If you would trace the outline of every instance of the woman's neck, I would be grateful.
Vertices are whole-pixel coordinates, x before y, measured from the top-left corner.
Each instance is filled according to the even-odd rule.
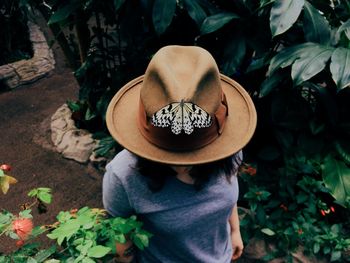
[[[194,180],[188,173],[186,174],[178,174],[177,173],[176,178],[183,182],[187,184],[194,184]]]

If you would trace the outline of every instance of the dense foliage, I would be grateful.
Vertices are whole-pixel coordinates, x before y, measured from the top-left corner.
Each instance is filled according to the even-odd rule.
[[[96,132],[96,137],[103,138],[97,153],[105,154],[116,145],[108,135],[103,121],[108,103],[117,90],[134,77],[143,74],[152,55],[161,47],[168,44],[197,45],[205,48],[213,54],[222,72],[240,82],[252,96],[258,112],[258,124],[256,134],[245,150],[246,159],[257,169],[256,176],[242,176],[241,205],[249,207],[252,213],[247,215],[241,224],[246,242],[253,236],[264,237],[277,244],[277,249],[269,254],[270,258],[288,254],[302,243],[307,252],[325,256],[334,261],[346,259],[342,252],[349,248],[350,217],[350,145],[349,141],[350,129],[349,109],[350,61],[350,3],[345,0],[239,0],[235,1],[213,0],[130,0],[99,1],[95,0],[51,1],[49,8],[43,6],[40,0],[32,0],[47,18],[49,25],[66,29],[66,45],[59,39],[71,64],[76,67],[75,74],[81,86],[79,102],[70,103],[79,124]]]
[[[38,226],[34,226],[32,213],[32,209],[36,208],[40,214],[46,213],[48,204],[52,203],[52,194],[50,188],[41,187],[30,190],[27,196],[32,198],[33,202],[26,202],[20,206],[21,210],[16,214],[2,209],[0,212],[0,236],[5,235],[12,239],[16,240],[16,245],[20,248],[6,255],[0,252],[0,263],[9,263],[72,262],[92,263],[95,262],[109,262],[115,258],[117,252],[120,253],[116,244],[125,244],[128,240],[132,240],[136,247],[142,250],[149,245],[149,239],[152,235],[142,228],[143,223],[137,220],[136,216],[132,216],[128,218],[114,217],[116,218],[108,218],[105,210],[96,208],[83,207],[79,209],[72,209],[69,211],[60,211],[57,216],[57,221],[52,224]],[[0,188],[5,195],[9,189],[9,185],[18,182],[15,178],[6,174],[12,169],[9,165],[4,164],[0,166]],[[48,238],[56,241],[58,246],[54,245],[50,246],[36,242],[37,237],[44,234]],[[129,251],[125,251],[123,256],[134,248],[130,247]]]
[[[0,3],[0,51],[0,65],[7,64],[19,60],[23,59],[27,59],[33,56],[33,52],[30,40],[29,39],[29,34],[27,24],[27,15],[26,8],[22,6],[19,0],[2,0]]]

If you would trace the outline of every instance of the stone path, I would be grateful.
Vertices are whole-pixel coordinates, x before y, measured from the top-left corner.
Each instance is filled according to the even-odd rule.
[[[8,174],[18,179],[17,185],[12,185],[7,195],[0,194],[0,209],[5,209],[17,214],[20,211],[19,205],[28,201],[27,193],[30,189],[38,187],[49,187],[53,189],[53,202],[49,207],[48,213],[39,215],[34,211],[34,221],[35,225],[53,223],[58,212],[62,210],[68,210],[72,208],[78,208],[86,205],[92,207],[102,207],[101,196],[101,184],[102,176],[88,166],[79,164],[73,161],[65,159],[59,154],[53,150],[49,137],[49,120],[54,112],[69,99],[73,100],[77,99],[78,86],[70,69],[66,66],[62,53],[58,47],[54,46],[54,53],[56,61],[56,68],[45,77],[32,84],[23,86],[0,94],[0,163],[6,163],[11,165],[14,169]],[[5,237],[0,237],[0,252],[7,252],[15,248],[14,241]]]

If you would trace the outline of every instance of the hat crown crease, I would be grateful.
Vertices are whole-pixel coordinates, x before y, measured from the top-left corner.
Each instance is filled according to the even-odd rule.
[[[196,47],[181,47],[168,51],[167,47],[160,50],[152,59],[146,71],[143,84],[140,93],[141,99],[148,117],[152,115],[161,108],[171,103],[178,102],[182,100],[196,104],[202,108],[210,114],[215,113],[221,102],[221,94],[220,75],[214,59],[206,50]]]

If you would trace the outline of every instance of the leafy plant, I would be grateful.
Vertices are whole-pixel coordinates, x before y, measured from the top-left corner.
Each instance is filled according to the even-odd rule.
[[[244,213],[241,222],[241,230],[243,238],[248,242],[254,236],[275,244],[275,248],[265,255],[264,259],[268,261],[280,257],[291,258],[291,253],[295,251],[301,244],[306,255],[316,255],[319,257],[327,257],[332,261],[339,261],[347,259],[345,252],[350,248],[350,244],[348,222],[342,221],[341,217],[342,213],[348,214],[350,212],[342,211],[342,207],[335,204],[326,196],[329,190],[322,181],[314,179],[311,175],[318,172],[311,164],[302,166],[300,162],[298,164],[304,171],[308,171],[308,175],[299,176],[293,183],[285,178],[281,176],[276,185],[264,186],[258,176],[258,174],[253,176],[244,169],[241,172],[242,185],[247,184],[249,189],[244,195],[243,199],[248,205],[250,212]]]
[[[118,217],[109,219],[103,209],[84,207],[80,209],[73,209],[69,211],[61,211],[57,216],[57,222],[49,225],[38,226],[34,227],[31,207],[36,206],[40,212],[46,212],[46,207],[43,209],[44,204],[50,204],[52,200],[51,188],[41,187],[29,191],[28,196],[34,198],[34,202],[21,205],[22,209],[17,215],[5,210],[0,213],[0,236],[5,235],[13,239],[17,240],[16,245],[20,248],[8,255],[4,255],[0,252],[0,262],[8,263],[13,262],[19,263],[30,262],[36,263],[43,262],[99,262],[99,260],[107,261],[112,259],[116,253],[116,243],[124,243],[129,239],[141,250],[148,246],[151,234],[142,228],[142,222],[138,221],[136,217],[124,218]],[[58,246],[52,246],[48,248],[41,248],[39,243],[28,243],[43,233],[50,239],[56,240]],[[6,169],[10,166],[1,166],[1,169]]]

